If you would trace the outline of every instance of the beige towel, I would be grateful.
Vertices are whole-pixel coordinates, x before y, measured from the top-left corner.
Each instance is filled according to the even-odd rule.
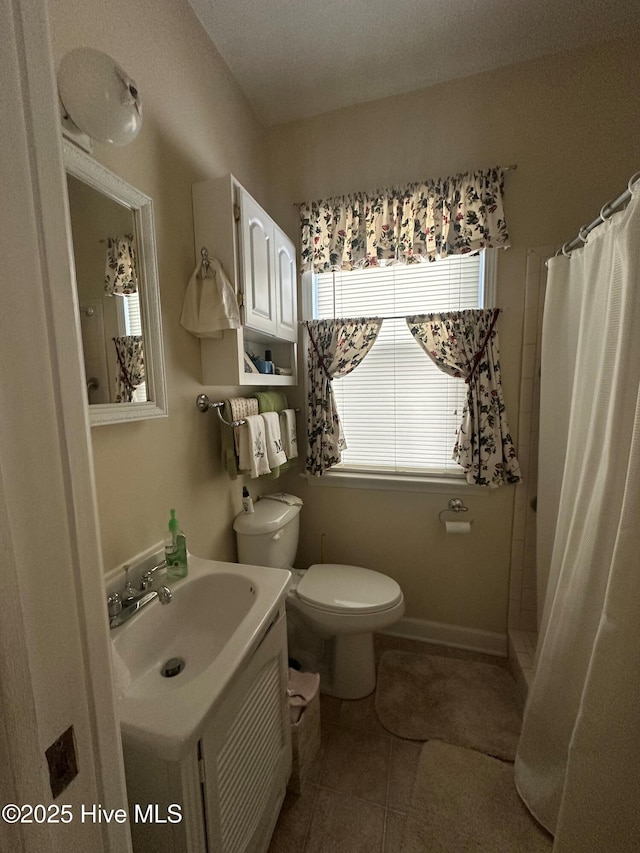
[[[237,398],[229,398],[228,402],[231,410],[231,421],[235,421],[244,419],[249,415],[258,415],[258,402],[256,398],[252,397],[248,398],[244,397]],[[239,427],[234,428],[234,438],[236,454],[239,454]]]
[[[285,409],[280,412],[281,431],[284,451],[288,460],[298,456],[295,409]]]
[[[234,290],[217,259],[211,257],[208,270],[203,271],[201,263],[197,266],[188,284],[184,299],[180,324],[194,336],[201,338],[222,338],[224,329],[235,329],[241,326],[240,313]]]
[[[245,418],[245,424],[239,428],[240,437],[239,458],[239,470],[248,471],[253,479],[271,471],[268,463],[265,439],[264,421],[261,415],[250,415]]]
[[[283,450],[282,445],[279,416],[277,412],[264,412],[261,416],[265,425],[265,439],[267,451],[267,458],[270,468],[274,468],[283,464],[288,460]]]

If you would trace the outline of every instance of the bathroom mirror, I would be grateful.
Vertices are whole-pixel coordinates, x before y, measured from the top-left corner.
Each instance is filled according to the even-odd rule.
[[[90,420],[92,426],[97,425],[167,416],[167,401],[152,200],[111,172],[73,144],[64,139],[64,159],[66,169],[74,261]]]

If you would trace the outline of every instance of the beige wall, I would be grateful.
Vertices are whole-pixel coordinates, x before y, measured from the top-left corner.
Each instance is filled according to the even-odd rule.
[[[627,41],[512,67],[265,131],[184,0],[113,1],[107,9],[100,0],[50,0],[55,60],[75,46],[90,45],[110,53],[136,79],[145,108],[141,136],[124,149],[95,146],[95,157],[154,199],[169,400],[168,419],[93,428],[95,467],[106,569],[118,564],[163,538],[170,507],[175,507],[194,553],[229,560],[236,556],[230,521],[240,506],[241,481],[230,482],[219,463],[219,427],[215,418],[197,413],[194,399],[200,391],[199,343],[178,325],[183,295],[194,264],[191,183],[232,172],[294,238],[298,234],[293,201],[515,162],[519,169],[506,175],[506,207],[513,248],[499,256],[500,333],[505,390],[513,433],[516,428],[526,248],[571,237],[637,170],[637,141],[640,137],[638,42]],[[464,497],[475,523],[470,537],[445,537],[436,517],[450,495],[309,488],[294,472],[276,484],[305,498],[299,563],[304,566],[320,558],[320,533],[326,534],[326,560],[357,563],[390,573],[404,586],[409,616],[502,632],[506,626],[514,489]],[[230,389],[206,388],[212,399],[228,397]],[[274,488],[269,481],[251,485],[254,494]]]
[[[527,248],[572,239],[580,226],[594,219],[603,203],[619,193],[639,166],[640,39],[636,38],[530,62],[271,129],[268,140],[272,186],[278,188],[270,209],[289,229],[296,227],[293,202],[515,162],[519,169],[506,175],[505,208],[513,248],[499,254],[498,303],[504,310],[499,325],[503,379],[510,426],[516,436]],[[507,622],[510,543],[515,489],[507,487],[486,496],[464,498],[475,521],[470,537],[446,537],[437,521],[438,512],[445,506],[449,495],[310,488],[290,477],[287,486],[305,499],[299,558],[302,566],[319,559],[319,533],[326,532],[327,560],[357,563],[387,572],[398,580],[406,593],[408,616],[503,632]]]
[[[143,127],[136,141],[123,148],[94,145],[94,157],[154,199],[164,342],[168,385],[169,418],[92,428],[92,436],[105,568],[112,568],[164,538],[170,507],[175,507],[193,553],[227,560],[236,558],[230,520],[241,507],[241,482],[232,482],[221,472],[219,426],[216,417],[197,412],[194,399],[201,392],[199,342],[179,326],[183,295],[195,264],[191,194],[191,183],[232,172],[257,199],[265,200],[266,174],[263,131],[242,93],[199,25],[186,0],[157,0],[133,3],[117,0],[106,5],[100,0],[50,0],[50,14],[56,64],[72,47],[89,46],[105,51],[116,59],[137,82],[143,103]],[[229,389],[206,388],[212,400],[228,396]]]

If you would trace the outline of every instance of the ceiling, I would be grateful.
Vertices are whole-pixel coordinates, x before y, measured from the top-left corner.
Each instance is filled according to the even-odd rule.
[[[434,0],[188,0],[263,123],[270,126],[367,101],[417,90],[434,84],[623,35],[640,26],[640,2],[634,0]]]

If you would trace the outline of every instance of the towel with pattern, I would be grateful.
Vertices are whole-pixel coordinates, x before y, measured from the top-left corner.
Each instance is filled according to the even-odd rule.
[[[265,439],[268,464],[271,469],[282,465],[287,461],[287,457],[283,449],[281,436],[279,414],[276,412],[265,412],[260,415],[264,421],[265,429]]]
[[[298,456],[295,409],[284,409],[280,414],[280,424],[284,451],[288,459],[292,459]]]
[[[265,435],[265,423],[261,415],[248,415],[245,419],[245,424],[239,428],[240,436],[239,459],[239,469],[250,473],[252,479],[271,472],[268,462]]]

